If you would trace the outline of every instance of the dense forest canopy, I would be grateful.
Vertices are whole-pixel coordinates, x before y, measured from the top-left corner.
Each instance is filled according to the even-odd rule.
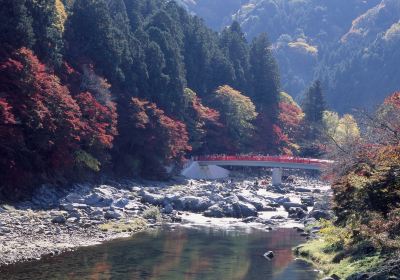
[[[267,34],[260,34],[249,43],[237,22],[217,33],[208,28],[200,18],[190,15],[184,8],[172,1],[152,0],[86,0],[64,1],[34,0],[3,1],[1,6],[0,101],[1,180],[3,192],[23,192],[25,188],[45,182],[60,183],[98,177],[98,173],[125,177],[140,176],[151,178],[163,178],[186,157],[197,154],[254,152],[299,154],[301,149],[295,143],[293,131],[297,131],[302,121],[302,111],[294,102],[281,99],[279,74]],[[292,118],[285,118],[280,111],[291,112]]]

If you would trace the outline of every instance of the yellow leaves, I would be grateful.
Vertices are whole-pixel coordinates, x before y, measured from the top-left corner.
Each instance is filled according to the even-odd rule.
[[[55,14],[56,20],[54,24],[57,29],[62,33],[64,32],[65,28],[65,24],[67,17],[67,13],[66,13],[64,5],[61,0],[55,0]]]
[[[343,145],[347,144],[352,143],[360,138],[360,131],[357,123],[352,115],[346,114],[341,118],[339,116],[336,112],[324,111],[323,121],[324,125],[325,133],[338,144]]]
[[[360,131],[358,127],[357,123],[352,115],[346,114],[339,120],[338,126],[336,130],[337,140],[340,143],[357,140],[360,136]]]
[[[243,116],[245,120],[249,121],[255,119],[257,115],[255,106],[249,97],[243,95],[238,91],[227,85],[219,87],[215,92],[219,99],[228,106],[231,110],[235,110]]]
[[[288,43],[288,46],[291,48],[299,50],[312,55],[317,55],[318,53],[318,48],[315,46],[310,45],[306,42],[301,39],[298,39],[298,41]]]

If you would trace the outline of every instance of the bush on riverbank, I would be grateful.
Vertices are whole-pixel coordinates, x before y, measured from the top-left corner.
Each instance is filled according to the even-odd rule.
[[[338,227],[334,226],[332,222],[321,222],[320,237],[296,248],[295,253],[300,257],[313,263],[317,268],[321,270],[327,275],[336,275],[343,279],[354,279],[350,277],[358,274],[375,272],[380,267],[384,264],[385,260],[391,256],[374,249],[369,242],[363,241],[354,244],[351,238],[351,231],[345,228]]]
[[[332,172],[334,178],[333,187],[334,194],[333,198],[334,204],[333,209],[337,218],[334,223],[323,222],[321,225],[320,238],[312,241],[297,250],[299,255],[312,261],[326,273],[335,274],[342,278],[349,279],[360,279],[349,277],[354,273],[369,273],[369,279],[387,279],[391,276],[400,276],[400,210],[400,93],[398,92],[387,98],[374,115],[364,114],[364,133],[360,139],[350,145],[338,146],[334,153],[336,162]]]

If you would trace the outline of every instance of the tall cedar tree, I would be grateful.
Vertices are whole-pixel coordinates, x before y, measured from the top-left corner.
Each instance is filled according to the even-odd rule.
[[[277,153],[280,143],[286,141],[281,130],[277,124],[278,123],[279,101],[279,93],[280,83],[277,65],[271,51],[271,46],[267,38],[266,34],[262,34],[253,40],[250,49],[250,68],[252,89],[249,94],[256,105],[259,113],[256,123],[257,129],[257,134],[255,139],[256,149],[262,152],[273,153]]]
[[[12,1],[1,1],[0,8],[0,45],[2,49],[1,51],[5,51],[6,48],[17,49],[24,46],[27,47],[32,47],[35,41],[34,36],[32,25],[32,18],[29,12],[26,7],[26,3],[30,1],[22,0],[14,0]],[[0,56],[5,56],[6,54],[0,52]]]

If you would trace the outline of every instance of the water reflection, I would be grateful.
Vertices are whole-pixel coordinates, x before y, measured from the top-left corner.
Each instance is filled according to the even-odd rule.
[[[306,264],[293,259],[291,248],[303,241],[294,230],[282,229],[268,233],[256,229],[249,232],[238,231],[229,231],[209,228],[205,229],[195,229],[179,228],[173,231],[168,229],[138,234],[132,239],[118,241],[95,247],[87,248],[43,261],[10,267],[0,273],[0,279],[14,280],[33,279],[61,279],[70,280],[74,279],[107,280],[142,280],[188,280],[243,279],[304,280],[316,279],[316,275],[312,268]],[[269,261],[262,257],[263,253],[269,249],[275,252],[275,258]]]

